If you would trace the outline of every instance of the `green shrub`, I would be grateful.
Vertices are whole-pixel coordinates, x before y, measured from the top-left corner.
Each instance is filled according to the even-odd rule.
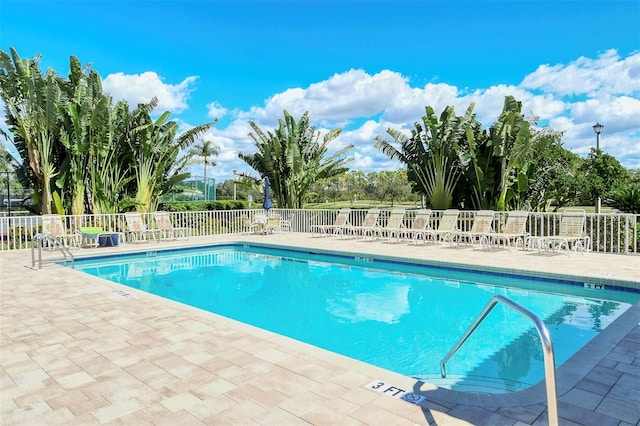
[[[246,202],[242,200],[217,200],[215,201],[201,201],[179,202],[171,202],[161,203],[158,209],[161,210],[173,212],[198,211],[232,210],[246,209]]]
[[[640,214],[640,184],[634,183],[614,190],[610,197],[605,200],[604,203],[621,211],[627,213]]]

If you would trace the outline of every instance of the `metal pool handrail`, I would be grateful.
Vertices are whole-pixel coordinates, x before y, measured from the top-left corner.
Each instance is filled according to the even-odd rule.
[[[64,257],[64,262],[66,267],[67,259],[70,259],[72,268],[74,268],[74,262],[75,258],[68,248],[61,242],[59,238],[50,234],[37,234],[33,237],[31,249],[32,259],[32,268],[35,268],[37,262],[38,266],[38,269],[42,269],[42,262],[43,264],[42,253],[43,243],[48,242],[52,244],[54,248],[61,252]],[[37,250],[37,261],[36,258],[36,248]]]
[[[538,333],[542,344],[544,358],[545,380],[547,399],[548,418],[550,426],[558,426],[557,393],[555,367],[555,360],[553,343],[549,332],[542,319],[524,307],[509,299],[503,296],[494,295],[474,322],[467,330],[441,362],[441,374],[444,379],[446,376],[446,363],[466,341],[497,304],[501,302],[528,318],[533,322]]]

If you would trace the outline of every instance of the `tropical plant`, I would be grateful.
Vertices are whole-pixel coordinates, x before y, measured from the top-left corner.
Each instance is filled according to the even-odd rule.
[[[511,96],[507,96],[501,113],[496,124],[491,127],[490,132],[491,143],[494,147],[494,154],[500,159],[500,171],[499,196],[496,206],[497,211],[504,211],[509,200],[518,192],[526,191],[528,182],[526,176],[522,171],[525,161],[533,146],[530,124],[522,114],[522,103]],[[513,191],[509,191],[514,183],[517,189]]]
[[[0,94],[5,104],[5,116],[8,129],[13,135],[13,143],[24,161],[25,176],[32,181],[32,186],[35,190],[34,197],[38,202],[40,211],[44,213],[52,213],[52,187],[53,179],[58,173],[54,149],[58,134],[57,112],[61,101],[61,92],[57,82],[57,76],[53,70],[48,70],[45,76],[39,70],[39,56],[32,60],[22,59],[15,49],[11,48],[11,58],[5,51],[0,51]]]
[[[70,60],[70,70],[68,80],[59,79],[59,85],[65,97],[65,102],[61,103],[58,113],[60,117],[60,142],[64,148],[65,156],[60,166],[61,170],[59,178],[56,182],[56,186],[62,195],[63,201],[65,195],[69,195],[70,212],[75,215],[84,214],[86,203],[86,188],[90,186],[90,176],[87,176],[87,170],[95,159],[96,145],[103,145],[105,141],[107,122],[111,102],[111,98],[104,95],[99,75],[88,67],[82,68],[79,60],[72,56]],[[70,187],[70,194],[64,194]]]
[[[631,183],[631,184],[618,188],[610,193],[609,198],[605,199],[604,203],[609,206],[613,207],[625,213],[640,214],[640,183]]]
[[[476,120],[475,115],[469,117],[472,113],[475,104],[471,104],[465,115],[466,129],[466,137],[460,142],[458,155],[464,179],[459,184],[456,192],[463,201],[463,205],[469,205],[478,210],[494,209],[496,202],[497,186],[496,177],[499,173],[499,163],[494,153],[494,148],[490,141],[487,130],[481,130],[481,124]]]
[[[452,106],[447,106],[438,119],[433,108],[426,106],[426,113],[422,118],[422,123],[416,121],[410,137],[398,130],[388,128],[387,132],[392,138],[391,142],[379,136],[375,138],[375,147],[380,150],[391,159],[396,159],[408,167],[408,176],[415,181],[426,195],[430,206],[435,209],[445,209],[451,207],[455,188],[461,174],[458,162],[458,147],[462,139],[466,137],[467,128],[475,118],[472,113],[473,105],[471,105],[464,116],[457,117]]]
[[[375,138],[375,146],[392,159],[396,159],[407,166],[407,178],[414,183],[415,192],[426,194],[430,207],[445,210],[453,205],[482,209],[530,208],[534,205],[539,206],[545,203],[544,180],[539,177],[546,172],[544,163],[536,163],[534,153],[542,150],[547,146],[560,146],[561,133],[545,128],[536,130],[537,118],[525,119],[522,114],[522,104],[510,96],[506,96],[501,114],[496,122],[488,130],[483,130],[473,111],[475,104],[471,104],[463,116],[456,116],[453,107],[449,106],[442,113],[439,121],[431,107],[427,107],[427,114],[417,123],[409,136],[397,130],[390,129],[386,132],[394,139],[390,142],[381,137]]]
[[[129,151],[126,141],[131,132],[133,117],[126,102],[120,101],[112,108],[105,109],[99,108],[100,114],[100,120],[104,125],[99,133],[94,134],[90,147],[87,165],[89,177],[87,188],[90,195],[90,204],[88,208],[95,214],[115,213],[126,210],[135,204],[127,191],[127,187],[134,178],[131,172],[131,166],[136,154]],[[98,116],[97,111],[94,111],[94,121]]]
[[[155,99],[130,111],[126,102],[120,101],[113,108],[111,97],[104,95],[99,74],[88,67],[83,68],[77,58],[71,56],[68,80],[60,77],[51,69],[43,76],[39,69],[39,56],[32,60],[23,60],[12,47],[11,56],[0,50],[0,94],[4,102],[7,127],[13,137],[12,141],[23,161],[16,171],[21,180],[28,180],[35,192],[32,197],[40,204],[37,212],[50,213],[53,206],[58,213],[113,213],[134,207],[143,211],[153,209],[163,194],[169,191],[172,186],[190,176],[185,172],[189,157],[181,155],[198,137],[215,124],[215,121],[198,126],[178,135],[178,123],[168,119],[170,113],[166,112],[153,121],[150,115],[159,102]],[[2,131],[2,136],[10,140],[9,134]]]
[[[553,162],[536,161],[543,157],[548,160],[547,150],[554,152],[561,150],[561,133],[548,128],[536,129],[537,117],[525,119],[522,113],[522,104],[511,96],[506,96],[501,114],[496,122],[486,131],[481,130],[478,121],[468,120],[467,137],[460,146],[460,160],[464,175],[472,190],[462,193],[470,192],[473,196],[470,204],[477,209],[532,209],[544,205],[546,201],[546,191],[545,175],[556,167]]]
[[[352,144],[332,154],[328,154],[328,144],[341,133],[341,129],[336,129],[323,133],[318,131],[309,122],[309,113],[305,112],[298,122],[285,110],[283,119],[278,120],[279,125],[275,130],[265,132],[253,121],[248,122],[253,131],[248,135],[255,143],[258,152],[253,154],[238,153],[238,157],[244,161],[262,176],[269,178],[272,192],[272,198],[280,208],[302,208],[307,193],[312,184],[318,180],[325,179],[341,174],[348,170],[344,167],[351,159],[345,156],[354,148]]]
[[[166,111],[155,120],[151,118],[150,114],[159,101],[155,97],[148,104],[139,104],[133,115],[135,124],[132,128],[127,140],[130,152],[135,160],[133,164],[133,173],[135,185],[135,194],[133,198],[137,212],[145,212],[154,210],[159,202],[163,194],[168,193],[173,186],[190,176],[183,171],[189,165],[188,156],[179,159],[181,151],[187,149],[203,133],[210,129],[218,120],[194,127],[178,136],[178,123],[168,120],[170,113]]]

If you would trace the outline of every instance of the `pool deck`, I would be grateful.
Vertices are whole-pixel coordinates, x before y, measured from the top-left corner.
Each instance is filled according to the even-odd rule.
[[[0,425],[89,425],[93,424],[138,425],[539,425],[548,424],[543,383],[525,391],[495,395],[450,391],[232,320],[49,263],[42,270],[32,269],[30,250],[0,253]],[[470,248],[367,241],[285,233],[268,235],[220,236],[169,242],[127,244],[116,247],[72,250],[78,256],[241,241],[397,258],[562,275],[595,278],[607,284],[640,287],[640,256],[543,254],[502,250],[483,251]],[[558,411],[561,425],[637,425],[640,421],[640,301],[557,370]],[[368,386],[377,381],[427,397],[419,406],[393,397],[394,389],[381,394]]]

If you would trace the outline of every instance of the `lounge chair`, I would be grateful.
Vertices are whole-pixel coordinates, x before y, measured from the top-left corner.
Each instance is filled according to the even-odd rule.
[[[148,238],[150,235],[154,242],[158,240],[158,236],[162,233],[159,229],[154,229],[148,228],[144,221],[143,221],[141,213],[135,212],[128,212],[124,214],[127,225],[127,231],[130,241],[149,241]]]
[[[240,217],[240,234],[249,234],[257,232],[259,228],[260,227],[258,223],[253,222],[245,215],[244,215]]]
[[[516,251],[519,244],[523,247],[528,236],[526,229],[529,213],[528,211],[513,211],[509,212],[504,226],[501,232],[492,233],[490,236],[491,241],[495,244],[506,246],[511,251],[511,242],[514,241]]]
[[[494,222],[495,214],[494,210],[479,210],[475,216],[470,230],[464,231],[459,230],[455,232],[455,237],[458,243],[464,242],[473,246],[479,244],[481,248],[484,247],[489,247]]]
[[[188,238],[190,229],[185,227],[175,227],[172,222],[170,218],[170,213],[165,211],[154,211],[154,216],[156,227],[160,234],[162,239],[169,239]]]
[[[55,214],[42,214],[42,233],[55,237],[66,247],[79,247],[81,243],[81,236],[76,233],[69,233],[61,215]]]
[[[455,209],[446,209],[443,213],[439,220],[438,227],[436,228],[425,231],[425,235],[431,237],[435,243],[448,241],[452,244],[455,236],[455,235],[458,230],[457,223],[459,215],[459,210]]]
[[[372,238],[378,232],[379,228],[378,224],[378,220],[380,213],[380,209],[372,209],[368,210],[362,223],[360,226],[352,226],[347,229],[355,236],[361,236],[364,240],[369,234]]]
[[[405,224],[404,226],[405,209],[395,209],[391,211],[390,215],[387,220],[386,224],[382,227],[376,229],[376,237],[382,238],[386,236],[385,240],[390,242],[394,238],[399,239],[404,229],[406,229]]]
[[[349,218],[351,211],[349,208],[344,208],[339,211],[335,219],[333,224],[325,225],[311,225],[311,232],[317,235],[334,235],[343,234],[345,229],[349,227]]]
[[[281,230],[284,231],[291,232],[292,230],[292,225],[295,214],[291,214],[288,218],[289,219],[282,219],[280,223]]]
[[[96,247],[100,246],[104,247],[111,246],[117,246],[125,243],[124,235],[122,232],[106,230],[98,226],[86,226],[82,227],[79,227],[77,231],[79,238],[79,245],[82,247]]]
[[[251,219],[246,215],[240,216],[239,221],[240,221],[239,225],[241,234],[248,234],[265,233],[265,229],[267,222],[267,216],[263,213],[258,213],[254,215],[253,219]]]
[[[281,215],[277,214],[273,215],[269,215],[266,220],[265,227],[265,233],[274,233],[281,232],[282,228],[281,227]]]
[[[553,251],[567,250],[567,254],[571,255],[572,250],[577,252],[579,248],[582,254],[589,250],[590,242],[590,238],[587,234],[585,229],[586,223],[586,215],[584,211],[567,211],[561,215],[558,234],[551,236],[544,236],[538,244],[539,250],[545,250],[550,249]]]
[[[430,222],[431,214],[432,213],[431,209],[421,209],[416,211],[416,215],[411,224],[411,227],[403,230],[402,234],[405,239],[410,239],[416,244],[421,237],[423,241],[426,241],[427,231],[431,230]]]

